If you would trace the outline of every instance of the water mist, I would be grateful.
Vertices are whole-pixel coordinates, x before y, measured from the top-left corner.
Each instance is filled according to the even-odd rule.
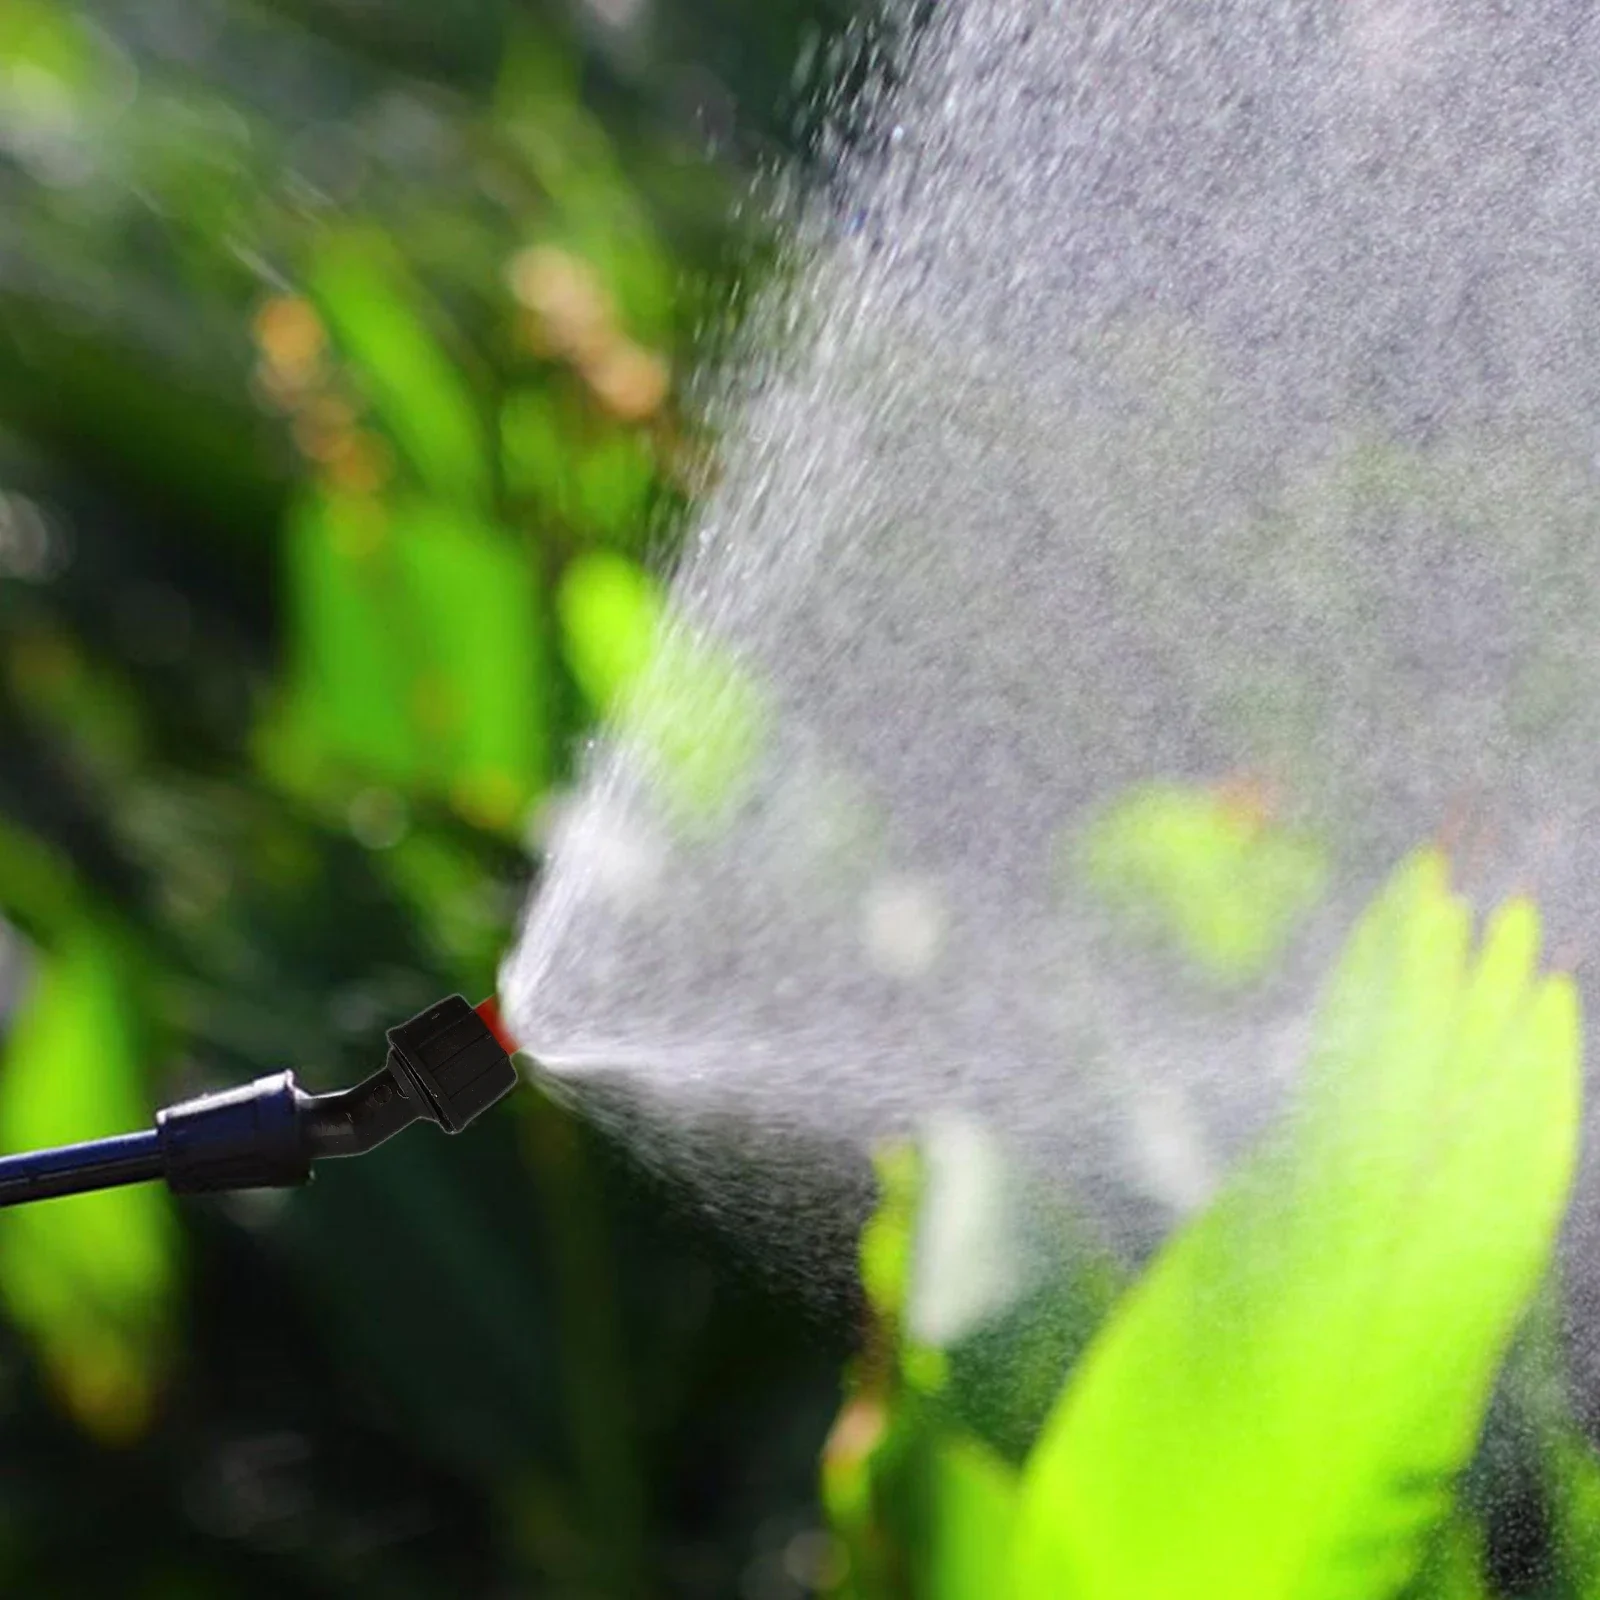
[[[1203,1199],[1281,1104],[1305,1042],[1309,1006],[1357,910],[1402,854],[1431,837],[1451,843],[1459,879],[1484,905],[1514,885],[1537,893],[1558,959],[1582,967],[1600,929],[1600,21],[1581,7],[1485,0],[967,0],[892,47],[901,72],[835,188],[810,199],[796,227],[800,285],[776,295],[722,410],[726,475],[702,509],[674,588],[678,653],[713,687],[688,699],[719,759],[690,785],[650,735],[650,718],[624,719],[597,750],[551,841],[548,870],[501,986],[519,1038],[572,1095],[625,1124],[646,1155],[694,1178],[727,1215],[782,1220],[794,1195],[823,1193],[816,1210],[786,1219],[831,1252],[826,1153],[933,1128],[935,1145],[993,1205],[1020,1171],[1098,1233],[1110,1248],[1136,1252]],[[1282,844],[1270,938],[1259,950],[1118,903],[1118,832],[1133,808],[1167,806]]]

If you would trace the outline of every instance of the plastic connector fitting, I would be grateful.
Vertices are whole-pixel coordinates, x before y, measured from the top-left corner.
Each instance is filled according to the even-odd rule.
[[[203,1095],[159,1111],[156,1119],[163,1174],[174,1193],[202,1193],[242,1189],[289,1187],[305,1184],[311,1175],[311,1152],[303,1130],[303,1110],[309,1098],[297,1089],[293,1073],[286,1071],[235,1089]]]

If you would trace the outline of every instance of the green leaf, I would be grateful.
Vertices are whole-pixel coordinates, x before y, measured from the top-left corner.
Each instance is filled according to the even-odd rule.
[[[585,106],[577,60],[525,27],[511,32],[497,89],[498,121],[553,204],[551,239],[585,259],[599,271],[630,329],[644,337],[659,341],[668,337],[679,302],[680,276],[657,234],[652,217],[621,164],[605,127]]]
[[[1545,1469],[1552,1506],[1552,1531],[1565,1592],[1577,1600],[1600,1600],[1600,1463],[1575,1423],[1568,1423],[1546,1447]]]
[[[488,827],[509,827],[519,822],[548,775],[550,711],[546,696],[545,642],[534,565],[516,541],[462,507],[430,500],[397,508],[396,551],[416,627],[412,637],[395,639],[393,647],[411,655],[416,671],[411,700],[418,713],[437,720],[417,727],[428,764],[457,810]]]
[[[643,530],[654,487],[654,459],[647,436],[637,431],[617,429],[605,432],[588,447],[575,453],[573,464],[574,509],[581,523],[599,536],[615,539]]]
[[[838,1593],[849,1600],[872,1600],[885,1587],[879,1577],[886,1565],[885,1543],[878,1528],[874,1500],[874,1468],[890,1427],[887,1405],[882,1395],[856,1392],[847,1397],[826,1442],[820,1461],[820,1498],[831,1529],[846,1553],[847,1569]]]
[[[929,1514],[924,1552],[924,1579],[917,1591],[928,1600],[1008,1600],[1013,1592],[1010,1576],[1010,1558],[1015,1535],[1018,1496],[1016,1474],[985,1446],[968,1436],[953,1434],[937,1438],[931,1447],[928,1471]]]
[[[356,496],[326,496],[306,504],[289,527],[290,593],[293,628],[293,686],[285,711],[267,737],[264,759],[291,787],[340,795],[353,786],[377,782],[447,799],[463,814],[489,828],[516,826],[548,776],[551,710],[546,693],[546,639],[535,568],[516,540],[456,503],[419,499],[385,505]]]
[[[528,388],[510,394],[501,408],[500,435],[504,479],[511,493],[537,501],[542,509],[598,538],[623,539],[644,530],[655,488],[656,459],[648,434],[634,428],[608,427],[593,436],[593,424],[567,413],[556,396],[547,390]]]
[[[269,732],[267,763],[296,788],[315,789],[325,786],[327,763],[348,764],[360,777],[411,788],[419,780],[421,761],[411,722],[410,683],[413,663],[403,644],[408,606],[390,551],[392,528],[386,507],[364,497],[329,495],[305,500],[290,516],[285,532],[291,663],[290,701],[284,720]]]
[[[921,1181],[920,1166],[914,1145],[893,1143],[874,1153],[874,1165],[879,1191],[877,1207],[862,1229],[859,1251],[861,1281],[871,1307],[877,1318],[898,1324],[903,1320],[912,1282],[912,1251]]]
[[[682,821],[717,815],[737,798],[752,772],[764,740],[764,705],[752,681],[722,652],[670,620],[658,585],[640,565],[616,554],[597,551],[568,563],[557,597],[564,653],[577,682],[596,709],[612,718],[650,759]]]
[[[1547,1264],[1573,1172],[1579,1107],[1580,1020],[1575,989],[1567,978],[1537,979],[1538,917],[1526,900],[1501,908],[1473,960],[1468,909],[1450,893],[1444,858],[1427,852],[1406,864],[1358,924],[1320,1008],[1301,1106],[1285,1136],[1241,1174],[1213,1208],[1173,1238],[1095,1340],[1068,1386],[1026,1470],[1017,1554],[1021,1593],[1028,1599],[1141,1600],[1251,1596],[1251,1600],[1384,1600],[1414,1577],[1470,1453],[1507,1343]]]
[[[1416,1582],[1406,1590],[1407,1600],[1492,1600],[1485,1574],[1485,1542],[1481,1527],[1469,1516],[1459,1511],[1445,1522],[1433,1542]]]
[[[1236,983],[1258,976],[1324,893],[1328,867],[1323,847],[1311,837],[1275,826],[1248,800],[1222,793],[1159,785],[1135,790],[1097,819],[1080,843],[1079,866],[1092,889],[1138,931],[1171,944],[1215,982]]]
[[[0,9],[0,84],[9,79],[15,93],[17,68],[45,74],[63,90],[85,93],[94,87],[99,65],[93,43],[77,18],[65,7],[40,0],[8,0]]]
[[[536,499],[550,512],[564,519],[572,515],[572,449],[575,429],[553,394],[546,389],[524,388],[507,395],[500,413],[500,440],[503,478],[512,495]]]
[[[576,681],[590,703],[603,714],[610,714],[648,671],[665,624],[665,600],[655,579],[638,564],[620,555],[597,551],[577,558],[566,566],[557,596],[564,655]]]
[[[939,1394],[965,1427],[1013,1461],[1025,1460],[1054,1408],[1064,1376],[1081,1356],[1115,1302],[1124,1277],[1111,1257],[1087,1239],[1075,1218],[1050,1216],[1051,1259],[1033,1268],[1041,1280],[1017,1302],[953,1346],[947,1355],[948,1381]]]
[[[889,1143],[873,1154],[879,1190],[878,1204],[862,1230],[858,1249],[861,1280],[884,1352],[892,1360],[894,1380],[932,1395],[942,1387],[949,1371],[943,1350],[918,1337],[912,1321],[917,1289],[920,1213],[925,1195],[925,1170],[921,1152],[909,1143]]]
[[[710,819],[724,812],[739,799],[752,775],[764,741],[764,706],[754,684],[724,653],[675,628],[662,635],[649,670],[622,705],[621,723],[652,756],[681,819]]]
[[[68,860],[58,849],[0,815],[0,912],[22,923],[31,932],[54,930],[81,915],[78,882]]]
[[[1017,1511],[1017,1474],[985,1444],[949,1421],[923,1394],[904,1389],[891,1405],[881,1396],[856,1394],[842,1411],[823,1458],[823,1497],[832,1529],[846,1553],[850,1569],[842,1593],[860,1600],[877,1600],[905,1589],[919,1600],[1010,1600],[1009,1568]]]
[[[85,1426],[107,1439],[127,1438],[147,1425],[166,1360],[178,1266],[178,1235],[170,1198],[160,1186],[142,1185],[0,1211],[0,1294],[10,1315],[34,1342],[66,1403]],[[20,1150],[131,1131],[149,1125],[150,1111],[134,1043],[139,1028],[126,961],[110,934],[80,922],[58,949],[42,956],[35,984],[13,1025],[0,1074],[0,1148]]]
[[[492,484],[482,425],[474,397],[423,319],[421,292],[409,282],[397,255],[376,236],[352,232],[337,235],[324,243],[311,267],[310,286],[341,347],[394,438],[427,488],[443,498],[481,507],[489,503]]]
[[[873,1153],[879,1196],[858,1243],[860,1274],[883,1366],[897,1391],[915,1391],[940,1402],[942,1427],[958,1429],[1017,1461],[1036,1437],[1073,1359],[1083,1350],[1114,1298],[1121,1276],[1106,1255],[1091,1243],[1077,1218],[1052,1206],[1043,1194],[1017,1186],[1003,1146],[983,1124],[961,1117],[939,1117],[925,1126],[917,1143],[891,1142]]]

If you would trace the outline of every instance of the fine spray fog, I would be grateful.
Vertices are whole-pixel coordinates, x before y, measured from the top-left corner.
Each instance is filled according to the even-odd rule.
[[[804,1174],[899,1130],[925,1129],[975,1207],[1022,1171],[1116,1249],[1137,1251],[1208,1195],[1292,1085],[1318,989],[1357,911],[1405,852],[1449,839],[1457,878],[1480,907],[1519,886],[1538,895],[1552,959],[1584,973],[1600,921],[1600,16],[1545,0],[965,0],[899,51],[905,84],[879,108],[840,188],[807,207],[803,282],[773,306],[723,421],[725,476],[702,510],[675,588],[683,646],[703,691],[687,699],[715,754],[687,786],[637,717],[604,740],[554,832],[548,874],[502,982],[512,1026],[547,1069],[719,1204],[824,1255],[844,1236]],[[1127,927],[1085,861],[1117,802],[1150,786],[1213,796],[1310,853],[1272,951],[1223,975]]]

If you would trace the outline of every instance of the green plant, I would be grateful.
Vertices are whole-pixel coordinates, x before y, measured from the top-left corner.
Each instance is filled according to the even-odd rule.
[[[924,1350],[908,1333],[906,1310],[917,1280],[916,1162],[904,1152],[883,1166],[883,1201],[863,1243],[863,1270],[875,1327],[823,1468],[826,1497],[847,1560],[840,1595],[1030,1600],[1221,1600],[1355,1600],[1490,1594],[1482,1530],[1462,1484],[1515,1333],[1544,1278],[1574,1169],[1579,1109],[1580,1018],[1571,980],[1538,974],[1539,916],[1524,898],[1503,905],[1475,943],[1470,908],[1451,891],[1444,856],[1428,850],[1407,861],[1359,921],[1324,992],[1295,1111],[1207,1209],[1177,1231],[1111,1308],[1065,1376],[1049,1416],[1015,1469],[959,1418],[959,1352]],[[1595,1467],[1561,1404],[1547,1402],[1538,1432],[1563,1551],[1595,1546]],[[1567,1594],[1592,1593],[1584,1562],[1567,1559]]]

